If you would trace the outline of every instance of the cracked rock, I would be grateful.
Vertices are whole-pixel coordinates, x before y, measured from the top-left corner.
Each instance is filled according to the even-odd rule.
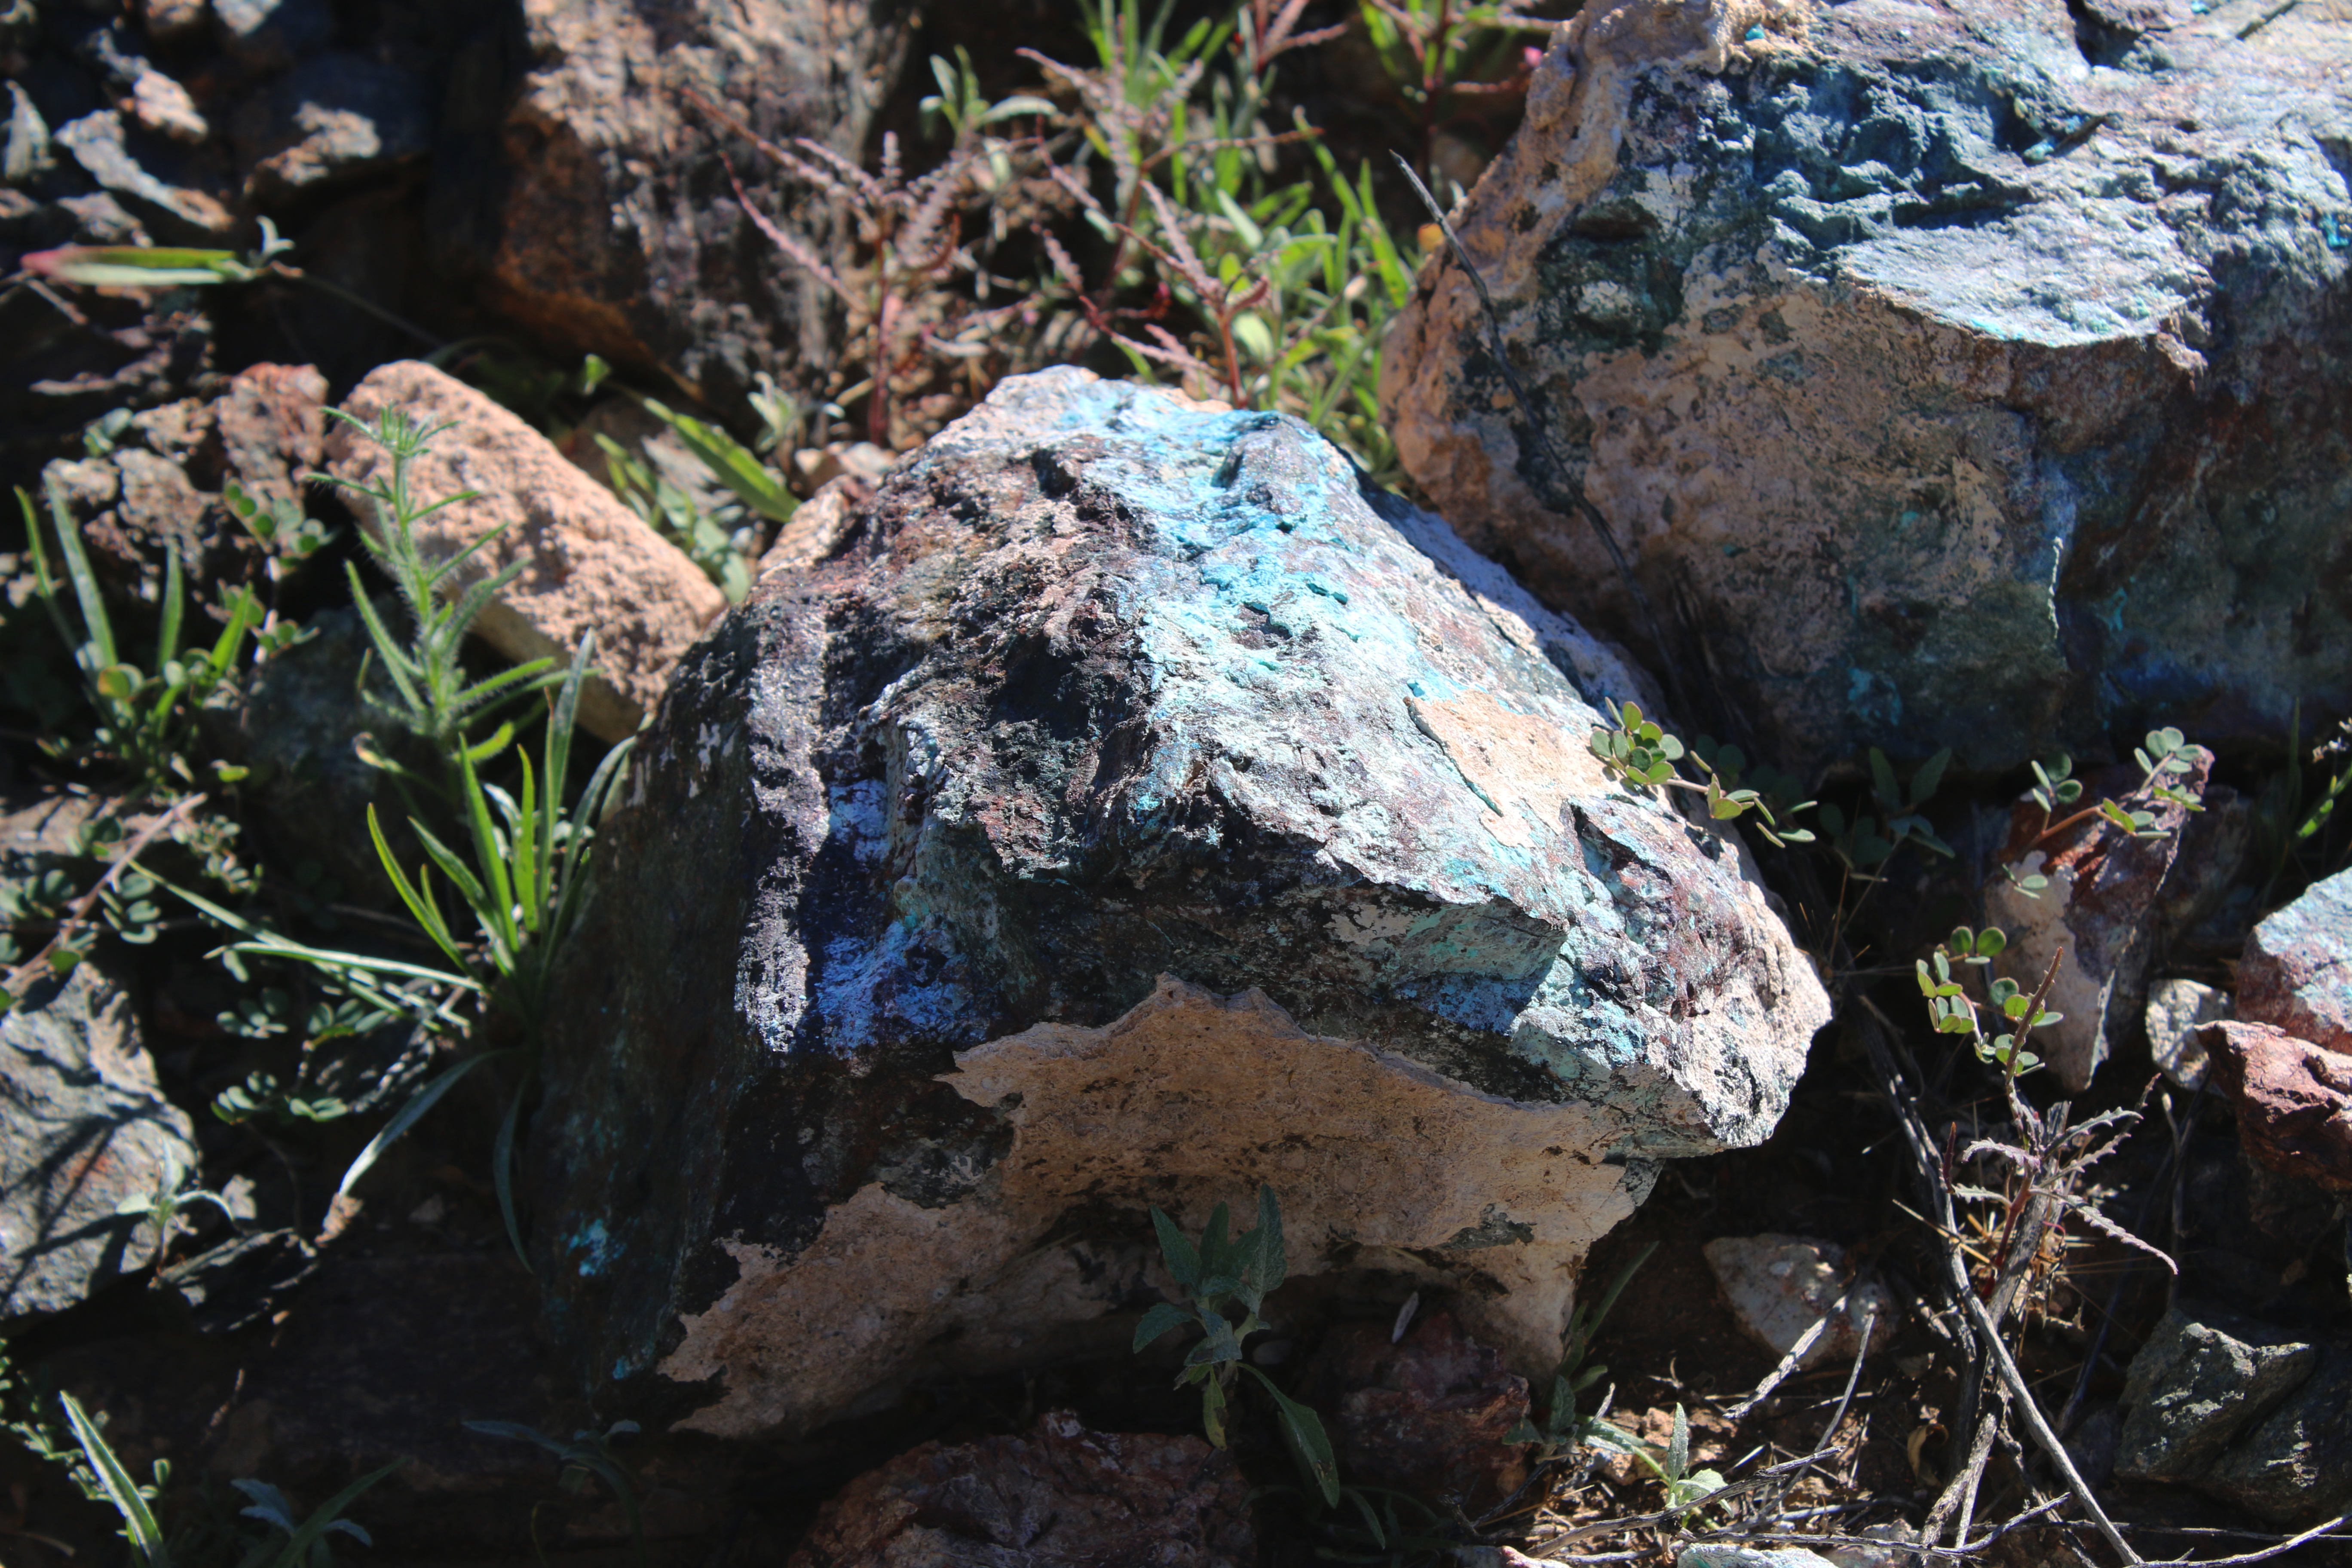
[[[1648,1190],[1656,1160],[1758,1142],[1780,1116],[1827,1001],[1734,842],[1604,778],[1585,746],[1601,701],[1643,689],[1614,652],[1542,608],[1431,516],[1365,486],[1344,457],[1301,425],[1063,371],[1009,380],[757,586],[682,662],[606,828],[596,902],[546,1037],[548,1099],[536,1121],[537,1247],[556,1325],[592,1383],[621,1403],[716,1434],[798,1429],[875,1403],[926,1369],[1015,1369],[1123,1347],[1135,1313],[1158,1296],[1149,1205],[1197,1229],[1214,1203],[1277,1189],[1294,1277],[1368,1268],[1450,1296],[1463,1327],[1522,1373],[1551,1367],[1584,1251]]]

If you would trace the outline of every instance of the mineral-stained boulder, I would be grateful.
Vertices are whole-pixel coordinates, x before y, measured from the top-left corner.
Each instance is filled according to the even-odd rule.
[[[1196,1436],[1093,1433],[1068,1411],[1044,1414],[1030,1436],[992,1437],[964,1444],[927,1443],[856,1479],[825,1506],[787,1568],[926,1568],[950,1563],[1007,1568],[1244,1568],[1259,1559],[1248,1512],[1248,1488],[1229,1457]]]
[[[448,269],[476,278],[493,303],[549,342],[668,373],[718,406],[738,406],[763,368],[793,385],[835,353],[838,323],[818,286],[782,258],[742,212],[720,152],[762,213],[828,247],[838,216],[718,118],[709,106],[770,142],[813,135],[854,159],[863,153],[868,128],[905,62],[913,7],[902,0],[773,0],[759,5],[676,5],[651,0],[522,0],[530,70],[475,154],[436,158],[432,227]]]
[[[2352,1057],[2352,871],[2344,871],[2316,884],[2295,900],[2263,920],[2252,931],[2238,971],[2237,1016],[2249,1021],[2268,1024],[2329,1050]]]
[[[2011,766],[2053,744],[2177,722],[2203,741],[2284,733],[2296,694],[2352,704],[2352,29],[2315,8],[2169,0],[2110,11],[2043,0],[1603,0],[1564,25],[1533,78],[1524,125],[1460,211],[1461,236],[1497,298],[1505,338],[1566,474],[1523,437],[1468,279],[1450,259],[1434,265],[1383,359],[1383,397],[1406,468],[1469,541],[1519,569],[1539,596],[1630,637],[1643,628],[1572,497],[1580,489],[1614,528],[1655,605],[1688,605],[1724,681],[1794,770],[1878,742],[1900,755],[1954,746],[1964,766]]]
[[[1158,1291],[1147,1205],[1198,1229],[1213,1203],[1277,1189],[1294,1276],[1361,1268],[1450,1294],[1465,1328],[1525,1370],[1550,1367],[1583,1251],[1647,1190],[1654,1160],[1758,1141],[1779,1115],[1826,1001],[1731,841],[1605,779],[1585,746],[1599,701],[1641,689],[1613,653],[1538,605],[1430,516],[1366,487],[1343,456],[1290,419],[1211,408],[1066,369],[1013,380],[890,475],[803,567],[780,566],[681,663],[600,847],[600,889],[543,1046],[548,1097],[534,1122],[535,1245],[556,1330],[614,1402],[721,1435],[810,1426],[930,1370],[1010,1368],[1115,1347]]]
[[[529,564],[483,613],[475,628],[486,642],[519,662],[549,656],[567,663],[583,632],[595,630],[594,676],[582,688],[581,727],[610,742],[633,732],[657,698],[675,660],[725,605],[725,596],[688,557],[562,457],[546,438],[491,399],[427,364],[411,361],[380,366],[352,393],[344,412],[363,422],[396,407],[426,429],[444,426],[407,470],[410,493],[420,506],[472,492],[415,525],[415,536],[429,559],[447,558],[499,531],[460,572],[464,586],[520,559]],[[326,440],[332,473],[346,482],[373,488],[387,482],[391,461],[382,447],[348,425],[339,424]],[[366,526],[383,526],[373,501],[352,495]]]

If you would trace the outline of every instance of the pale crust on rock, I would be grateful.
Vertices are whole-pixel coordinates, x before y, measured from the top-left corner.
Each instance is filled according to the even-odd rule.
[[[1045,1024],[961,1053],[947,1082],[972,1102],[1005,1108],[1014,1142],[980,1196],[930,1210],[869,1184],[830,1213],[818,1238],[787,1263],[762,1247],[728,1245],[742,1275],[706,1312],[685,1315],[686,1338],[659,1368],[678,1381],[724,1377],[724,1396],[678,1425],[724,1436],[795,1428],[840,1409],[869,1387],[874,1367],[902,1363],[947,1334],[965,1371],[1015,1360],[1027,1324],[1065,1323],[1115,1312],[1150,1238],[1139,1213],[1137,1256],[1107,1270],[1051,1241],[1061,1215],[1093,1194],[1161,1191],[1179,1223],[1195,1233],[1208,1217],[1181,1194],[1221,1193],[1248,1222],[1257,1172],[1276,1173],[1292,1277],[1370,1266],[1452,1289],[1465,1327],[1528,1369],[1556,1360],[1579,1265],[1591,1244],[1630,1213],[1647,1185],[1646,1167],[1605,1163],[1615,1129],[1607,1114],[1588,1104],[1528,1105],[1477,1092],[1366,1042],[1307,1035],[1258,991],[1228,998],[1167,978],[1153,996],[1102,1029]],[[845,1290],[863,1302],[854,1314],[840,1310]]]

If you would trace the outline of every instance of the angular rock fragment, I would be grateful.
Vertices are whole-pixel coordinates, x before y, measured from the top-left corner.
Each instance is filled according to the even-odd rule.
[[[2202,1476],[2239,1434],[2273,1410],[2313,1373],[2321,1356],[2317,1347],[2266,1325],[2209,1310],[2178,1306],[2167,1314],[2130,1364],[2122,1400],[2124,1421],[2117,1449],[2116,1475],[2137,1481],[2191,1481]]]
[[[583,687],[579,722],[607,742],[630,734],[661,693],[671,666],[725,605],[724,595],[685,554],[559,454],[542,436],[488,398],[424,363],[402,362],[379,367],[354,389],[343,410],[364,422],[394,406],[425,428],[446,426],[407,472],[412,496],[425,504],[472,490],[473,498],[440,510],[416,526],[416,538],[430,559],[455,554],[496,528],[503,531],[460,572],[468,584],[521,559],[530,564],[486,609],[474,628],[483,639],[518,663],[547,656],[567,663],[583,632],[596,631],[595,675]],[[342,480],[373,486],[388,478],[389,460],[380,446],[341,423],[326,439],[331,471]],[[368,526],[381,526],[372,502],[351,497]]]
[[[2352,1351],[2313,1343],[2263,1323],[2184,1304],[2171,1310],[2130,1364],[2123,1397],[2124,1420],[2116,1473],[2125,1479],[2185,1483],[2280,1524],[2316,1523],[2352,1504]]]
[[[194,1172],[198,1157],[187,1116],[162,1097],[127,997],[87,960],[62,980],[43,981],[0,1019],[0,1319],[59,1311],[152,1260],[160,1238],[139,1215],[119,1212],[127,1202],[152,1198],[174,1173]]]
[[[1777,1356],[1787,1357],[1818,1324],[1820,1329],[1797,1362],[1801,1371],[1826,1364],[1850,1364],[1866,1342],[1874,1351],[1892,1341],[1900,1321],[1892,1294],[1874,1280],[1853,1278],[1845,1267],[1844,1250],[1832,1243],[1769,1233],[1750,1237],[1719,1237],[1706,1243],[1702,1250],[1742,1330]]]
[[[1985,888],[1986,917],[2007,932],[2010,945],[2004,971],[2029,992],[2058,961],[2046,1005],[2062,1017],[2045,1035],[2052,1074],[2069,1093],[2081,1092],[2143,1010],[2157,914],[2195,814],[2180,805],[2132,795],[2129,805],[2153,815],[2152,837],[2138,837],[2097,815],[2052,833],[2047,813],[2029,796],[2016,804],[2000,861],[2016,874],[1997,876]],[[2139,769],[2125,766],[2093,780],[2084,801],[2125,797],[2142,780]],[[2170,780],[2171,786],[2193,800],[2203,795],[2214,757],[2207,749],[2191,746],[2191,770]],[[2038,894],[2029,894],[2016,877],[2045,875],[2050,885]]]
[[[2352,1055],[2326,1050],[2267,1025],[2224,1021],[2205,1026],[2198,1035],[2210,1058],[2214,1083],[2238,1107],[2240,1137],[2248,1152],[2271,1169],[2319,1183],[2336,1191],[2352,1191]]]
[[[2237,973],[2237,1016],[2245,1021],[2268,1024],[2331,1051],[2352,1056],[2352,871],[2344,871],[2316,884],[2293,902],[2260,921],[2250,938]]]
[[[1503,1502],[1528,1476],[1527,1453],[1505,1438],[1529,1415],[1528,1382],[1507,1369],[1498,1352],[1465,1336],[1453,1314],[1443,1310],[1417,1316],[1399,1341],[1388,1323],[1345,1323],[1326,1338],[1303,1373],[1295,1395],[1321,1412],[1342,1472],[1354,1484],[1396,1488],[1440,1510],[1457,1507],[1475,1519]]]
[[[1195,1436],[1093,1433],[1068,1411],[1043,1415],[1032,1434],[960,1444],[927,1443],[854,1481],[824,1508],[787,1568],[927,1568],[951,1563],[1024,1568],[1248,1568],[1258,1561],[1246,1485],[1229,1456]]]
[[[1113,1348],[1159,1290],[1146,1207],[1158,1204],[1196,1232],[1213,1203],[1277,1189],[1294,1276],[1365,1268],[1450,1292],[1464,1326],[1525,1371],[1552,1364],[1582,1253],[1647,1190],[1654,1160],[1759,1140],[1783,1107],[1826,1001],[1731,841],[1606,781],[1584,747],[1601,700],[1640,689],[1612,652],[1540,607],[1427,514],[1370,491],[1340,454],[1290,419],[1213,410],[1068,369],[1011,381],[898,469],[796,563],[780,563],[681,665],[600,847],[600,890],[545,1043],[548,1099],[534,1124],[537,1247],[557,1330],[614,1398],[718,1434],[806,1428],[934,1369],[1013,1368]]]
[[[1775,763],[1800,771],[1880,744],[1900,756],[1954,746],[1964,767],[2006,767],[2155,723],[2179,723],[2202,739],[2284,738],[2295,698],[2352,706],[2352,554],[2341,522],[2352,502],[2352,197],[2343,150],[2352,131],[2352,30],[2321,11],[2182,6],[2111,25],[2053,0],[1605,0],[1566,23],[1534,75],[1524,124],[1460,210],[1461,236],[1498,300],[1505,340],[1567,473],[1526,441],[1469,282],[1450,258],[1434,262],[1383,356],[1383,403],[1406,468],[1469,541],[1515,565],[1546,601],[1640,636],[1607,555],[1574,506],[1580,490],[1610,523],[1656,605],[1687,596],[1721,677],[1771,741]]]
[[[322,192],[424,156],[431,139],[433,99],[429,83],[417,72],[347,51],[331,51],[306,61],[246,102],[232,123],[230,132],[247,168],[246,191],[248,199],[266,205]]]
[[[2226,994],[2189,979],[2168,979],[2152,984],[2144,1016],[2151,1058],[2166,1078],[2177,1087],[2193,1091],[2202,1085],[2208,1073],[2208,1060],[2199,1034],[2203,1026],[2232,1017],[2231,998]]]

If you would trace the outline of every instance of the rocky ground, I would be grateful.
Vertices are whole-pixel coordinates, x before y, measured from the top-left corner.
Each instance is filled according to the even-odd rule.
[[[0,180],[0,467],[26,500],[0,524],[0,1180],[7,1553],[37,1567],[129,1550],[147,1562],[923,1564],[2352,1561],[2352,832],[2340,814],[2351,703],[2352,21],[2322,5],[1594,0],[1565,23],[1412,0],[1133,9],[1013,4],[16,0],[0,16],[9,106]],[[1441,234],[1390,152],[1451,207]]]

